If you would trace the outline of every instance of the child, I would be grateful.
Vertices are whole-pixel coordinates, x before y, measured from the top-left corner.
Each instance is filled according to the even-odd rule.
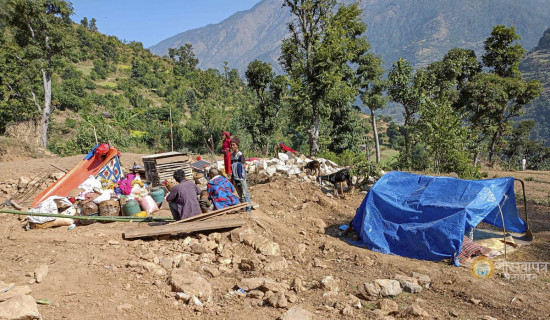
[[[199,203],[202,213],[206,213],[210,211],[211,211],[211,206],[212,204],[209,198],[209,194],[208,191],[201,191],[199,202]]]

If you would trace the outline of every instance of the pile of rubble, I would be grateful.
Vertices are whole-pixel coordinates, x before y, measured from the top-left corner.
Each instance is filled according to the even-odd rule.
[[[48,273],[48,265],[41,265],[33,272],[27,273],[27,276],[33,278],[29,281],[29,285],[17,285],[13,283],[6,283],[0,280],[0,319],[42,319],[37,307],[37,303],[49,304],[48,300],[40,300],[36,301],[31,295],[32,290],[30,286],[35,283],[41,283]]]

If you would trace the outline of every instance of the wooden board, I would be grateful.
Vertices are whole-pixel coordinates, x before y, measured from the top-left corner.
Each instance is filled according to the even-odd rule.
[[[136,228],[125,230],[123,234],[123,239],[129,239],[165,235],[175,235],[194,232],[215,230],[222,229],[234,228],[243,226],[247,221],[240,219],[224,219],[222,220],[218,220],[200,221],[177,224],[170,224],[158,226],[140,228]]]
[[[205,220],[221,215],[229,213],[240,210],[246,207],[250,204],[246,203],[239,203],[239,204],[216,210],[210,212],[204,213],[184,219],[170,223],[171,224],[175,224],[184,223],[192,221]]]

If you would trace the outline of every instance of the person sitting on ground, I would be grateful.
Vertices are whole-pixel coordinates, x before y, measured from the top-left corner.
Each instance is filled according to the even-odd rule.
[[[233,185],[229,180],[222,176],[220,174],[218,170],[214,168],[209,170],[209,174],[210,180],[207,185],[208,194],[214,205],[214,210],[222,209],[239,203],[239,199],[234,195],[235,189]]]
[[[175,171],[173,175],[174,179],[179,183],[173,187],[168,195],[167,194],[166,200],[169,204],[170,209],[175,220],[179,220],[191,217],[200,214],[201,210],[197,196],[200,195],[201,191],[195,183],[185,180],[185,175],[184,171],[180,169]]]
[[[245,158],[243,154],[239,149],[240,141],[237,137],[233,137],[231,141],[231,147],[232,151],[231,155],[232,173],[232,182],[236,189],[242,203],[248,202],[249,206],[245,208],[247,212],[250,213],[252,208],[251,200],[246,181]]]
[[[206,213],[210,211],[211,211],[212,204],[209,198],[209,192],[204,190],[200,193],[199,203],[202,213]]]

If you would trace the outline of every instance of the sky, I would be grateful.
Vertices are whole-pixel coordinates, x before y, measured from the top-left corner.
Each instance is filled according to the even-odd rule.
[[[144,47],[149,47],[167,38],[184,31],[220,22],[237,12],[251,8],[261,0],[159,0],[155,1],[135,0],[72,0],[74,11],[72,20],[79,23],[83,17],[97,19],[96,25],[101,33],[115,36],[122,40],[143,42]]]

